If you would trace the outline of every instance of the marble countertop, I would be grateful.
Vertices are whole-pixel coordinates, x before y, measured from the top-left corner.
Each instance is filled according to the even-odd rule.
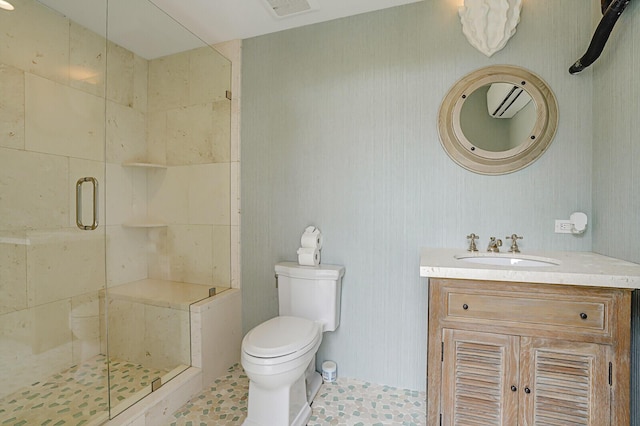
[[[421,248],[420,271],[420,277],[467,279],[574,285],[616,288],[640,288],[640,264],[633,263],[589,252],[524,252],[514,256],[523,258],[532,257],[551,259],[558,263],[557,265],[543,266],[498,266],[473,263],[456,259],[455,256],[474,256],[474,254],[462,249],[434,248]],[[499,256],[509,256],[513,254],[503,251]],[[478,252],[476,256],[486,256],[486,253]]]

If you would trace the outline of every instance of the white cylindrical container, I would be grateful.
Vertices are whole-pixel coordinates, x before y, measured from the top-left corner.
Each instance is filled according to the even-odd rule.
[[[337,366],[335,362],[331,361],[325,361],[322,365],[322,375],[324,383],[332,383],[336,381],[337,377]]]

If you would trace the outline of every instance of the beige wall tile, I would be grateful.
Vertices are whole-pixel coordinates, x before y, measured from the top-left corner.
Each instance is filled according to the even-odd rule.
[[[224,155],[216,144],[219,139],[218,135],[214,134],[216,127],[223,119],[214,114],[223,111],[215,111],[212,104],[200,104],[167,111],[167,127],[166,131],[167,137],[167,164],[172,165],[204,164],[224,161]]]
[[[241,292],[234,290],[230,290],[207,302],[207,309],[203,306],[201,312],[192,312],[192,333],[200,336],[200,342],[194,341],[192,345],[199,344],[192,352],[201,359],[194,358],[194,363],[199,363],[202,369],[203,383],[211,383],[226,372],[228,366],[238,362],[241,354],[242,328],[242,300]],[[223,346],[219,342],[224,342]]]
[[[63,229],[56,231],[30,231],[27,235],[31,242],[27,249],[27,277],[28,301],[30,307],[99,290],[105,286],[105,247],[103,231],[83,231],[77,229]]]
[[[171,369],[181,364],[190,365],[190,335],[189,312],[170,308],[145,305],[144,312],[144,344],[146,359],[145,365],[160,369]]]
[[[240,161],[240,124],[241,122],[240,105],[241,102],[239,98],[236,98],[234,93],[234,97],[231,102],[230,134],[231,140],[231,153],[230,155],[231,161]]]
[[[213,145],[212,149],[214,162],[227,162],[231,161],[231,102],[227,100],[224,100],[213,103]]]
[[[0,205],[0,229],[30,229],[63,227],[68,225],[69,212],[68,193],[69,189],[68,178],[68,162],[66,158],[36,153],[0,148],[0,192],[3,201]]]
[[[27,242],[24,232],[5,232],[0,232],[0,315],[5,313],[27,308],[26,289],[26,250]]]
[[[169,110],[166,114],[166,151],[167,165],[205,164],[230,161],[230,103],[227,99],[211,104],[203,104]]]
[[[139,56],[134,54],[134,65],[133,108],[139,111],[145,112],[147,111],[148,97],[147,95],[148,91],[148,72],[149,66],[147,60]]]
[[[132,107],[134,100],[134,53],[112,42],[107,42],[107,49],[108,60],[107,69],[107,99],[113,101],[122,105]]]
[[[146,119],[144,113],[133,108],[121,105],[112,101],[108,101],[106,106],[107,110],[106,137],[106,161],[112,163],[135,162],[142,162],[146,161],[147,154],[146,139]]]
[[[114,286],[147,278],[147,254],[148,246],[146,229],[124,228],[118,225],[107,227],[107,257],[106,261],[107,267],[107,286]]]
[[[230,251],[231,245],[231,226],[213,226],[212,239],[212,245],[213,249],[212,253],[213,273],[213,284],[228,287],[231,285],[231,255]]]
[[[236,288],[241,288],[241,249],[240,226],[231,226],[231,232],[230,236],[231,240],[230,251],[231,260],[230,258],[231,268],[231,287]]]
[[[0,64],[0,106],[0,146],[19,149],[24,149],[24,124],[25,104],[24,93],[25,89],[24,76],[24,72],[16,68],[4,64]]]
[[[215,164],[197,165],[189,167],[190,180],[188,191],[189,195],[188,200],[189,224],[207,224],[226,225],[230,224],[230,214],[229,210],[230,200],[230,168],[229,163],[217,163]]]
[[[0,14],[0,56],[3,62],[27,72],[35,74],[63,83],[67,83],[69,72],[69,20],[33,0],[23,0],[13,12]]]
[[[167,111],[155,111],[147,113],[147,161],[162,164],[167,164],[166,146],[167,136]]]
[[[70,86],[101,97],[105,97],[106,54],[106,40],[99,35],[71,21],[70,26],[69,51],[69,84]]]
[[[170,224],[187,224],[189,219],[188,214],[189,179],[190,177],[189,167],[170,167],[166,169],[154,170],[147,171],[148,187],[148,208],[149,212],[163,219]]]
[[[69,299],[64,299],[38,306],[29,310],[32,314],[32,329],[30,335],[32,339],[32,346],[34,353],[42,353],[62,345],[65,345],[71,342],[72,334],[69,325],[69,317],[71,304]]]
[[[189,99],[189,52],[185,52],[149,61],[148,111],[166,110],[180,107],[188,105]]]
[[[207,285],[211,284],[213,267],[212,262],[213,255],[212,238],[212,227],[207,225],[171,225],[162,231],[157,253],[149,254],[149,278],[165,279]]]
[[[230,207],[230,219],[231,225],[240,226],[240,212],[241,208],[240,183],[240,162],[231,162],[230,165],[230,186],[231,190]]]
[[[208,46],[189,51],[189,105],[199,104],[213,102],[226,99],[226,91],[231,89],[231,63],[223,56],[214,49]]]
[[[104,100],[96,96],[27,73],[26,80],[25,110],[26,114],[25,127],[25,145],[28,150],[100,161],[104,160]]]
[[[147,173],[145,169],[133,167],[126,167],[119,164],[106,163],[107,174],[106,195],[106,225],[119,225],[132,219],[146,216],[147,212]]]
[[[132,362],[138,362],[143,363],[145,359],[144,348],[142,344],[144,337],[144,305],[124,300],[114,299],[108,297],[108,321],[109,343],[109,357],[112,359],[126,360]]]

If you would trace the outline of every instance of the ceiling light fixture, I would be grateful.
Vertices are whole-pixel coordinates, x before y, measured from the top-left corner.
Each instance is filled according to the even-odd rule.
[[[9,10],[7,11],[12,11],[14,10],[14,6],[10,3],[9,2],[4,0],[0,0],[0,9]]]

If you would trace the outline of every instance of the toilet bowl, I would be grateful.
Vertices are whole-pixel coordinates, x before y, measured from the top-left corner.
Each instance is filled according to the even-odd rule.
[[[321,383],[320,373],[315,372],[315,356],[322,340],[322,325],[308,319],[283,316],[274,318],[251,330],[245,337],[242,344],[241,363],[250,381],[249,415],[244,425],[305,425],[311,414],[310,404]]]
[[[341,281],[344,271],[342,266],[324,265],[308,267],[289,262],[283,262],[276,265],[275,271],[278,279],[279,315],[255,327],[246,334],[242,342],[241,363],[250,381],[249,388],[248,414],[243,426],[304,426],[312,415],[310,405],[322,382],[321,376],[315,369],[317,351],[322,341],[323,332],[333,331],[339,326]]]

